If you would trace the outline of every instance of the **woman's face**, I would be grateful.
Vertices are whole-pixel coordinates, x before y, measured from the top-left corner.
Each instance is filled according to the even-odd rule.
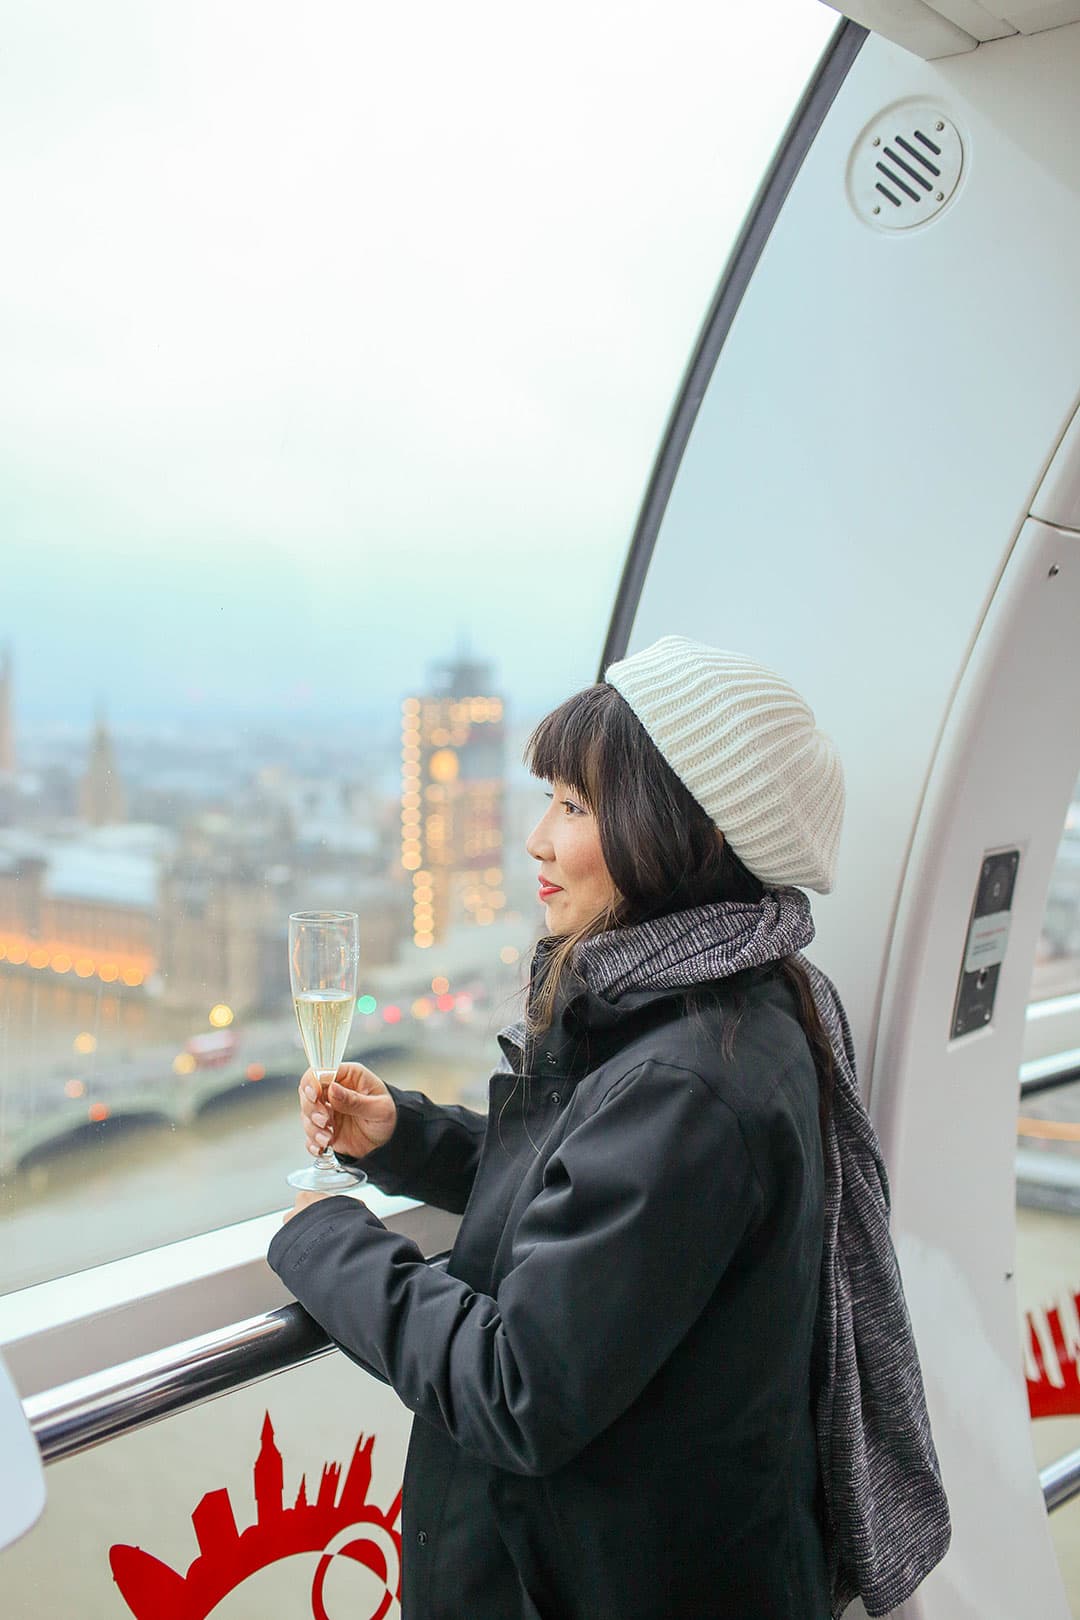
[[[526,841],[526,850],[539,864],[539,897],[545,908],[546,923],[550,933],[559,935],[572,933],[615,905],[618,895],[602,854],[597,819],[566,784],[555,781],[549,793],[551,804]]]

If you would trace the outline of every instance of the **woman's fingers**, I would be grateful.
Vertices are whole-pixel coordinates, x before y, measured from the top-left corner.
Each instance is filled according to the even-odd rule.
[[[389,1138],[396,1118],[396,1108],[387,1088],[377,1075],[360,1063],[343,1063],[324,1093],[317,1078],[309,1068],[298,1085],[302,1121],[309,1152],[316,1154],[332,1144],[340,1151],[366,1153]]]
[[[298,1088],[300,1108],[305,1124],[313,1120],[321,1125],[327,1123],[327,1110],[312,1072],[308,1070],[302,1078]]]
[[[372,1104],[380,1103],[383,1099],[381,1095],[373,1092],[362,1092],[342,1085],[335,1081],[329,1087],[329,1101],[335,1110],[356,1114],[362,1117]]]
[[[383,1084],[374,1073],[363,1065],[358,1063],[348,1063],[340,1066],[332,1084],[355,1095],[366,1095],[381,1094],[385,1092]]]

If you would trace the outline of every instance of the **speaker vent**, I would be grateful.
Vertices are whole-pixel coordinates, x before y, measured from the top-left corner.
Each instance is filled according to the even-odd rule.
[[[874,228],[892,231],[909,229],[924,224],[943,210],[957,189],[963,170],[964,149],[957,127],[941,112],[926,104],[903,103],[883,112],[861,133],[849,160],[847,182],[850,201],[861,219]]]

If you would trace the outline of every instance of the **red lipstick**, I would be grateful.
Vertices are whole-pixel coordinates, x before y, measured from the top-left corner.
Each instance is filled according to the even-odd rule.
[[[539,897],[542,902],[547,900],[554,894],[562,891],[561,887],[550,883],[542,877],[538,878],[539,890]]]

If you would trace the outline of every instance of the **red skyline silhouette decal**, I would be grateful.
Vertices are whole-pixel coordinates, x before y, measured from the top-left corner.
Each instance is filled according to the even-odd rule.
[[[256,1522],[239,1531],[228,1489],[215,1489],[204,1494],[191,1516],[200,1551],[184,1576],[140,1547],[116,1543],[108,1554],[114,1580],[135,1620],[204,1620],[225,1597],[260,1569],[300,1553],[323,1553],[312,1581],[311,1605],[312,1620],[330,1620],[323,1602],[324,1581],[335,1556],[347,1557],[367,1567],[385,1590],[370,1616],[355,1614],[354,1620],[384,1620],[395,1600],[400,1602],[401,1537],[399,1529],[401,1490],[385,1512],[368,1502],[374,1436],[358,1438],[343,1484],[341,1466],[334,1461],[324,1466],[315,1500],[309,1502],[305,1474],[292,1507],[284,1506],[284,1466],[268,1411],[262,1425],[260,1450],[254,1466]]]
[[[1074,1294],[1067,1293],[1051,1308],[1037,1308],[1026,1313],[1023,1346],[1030,1412],[1033,1419],[1055,1416],[1080,1415],[1080,1371],[1077,1358],[1080,1351],[1080,1289]]]

